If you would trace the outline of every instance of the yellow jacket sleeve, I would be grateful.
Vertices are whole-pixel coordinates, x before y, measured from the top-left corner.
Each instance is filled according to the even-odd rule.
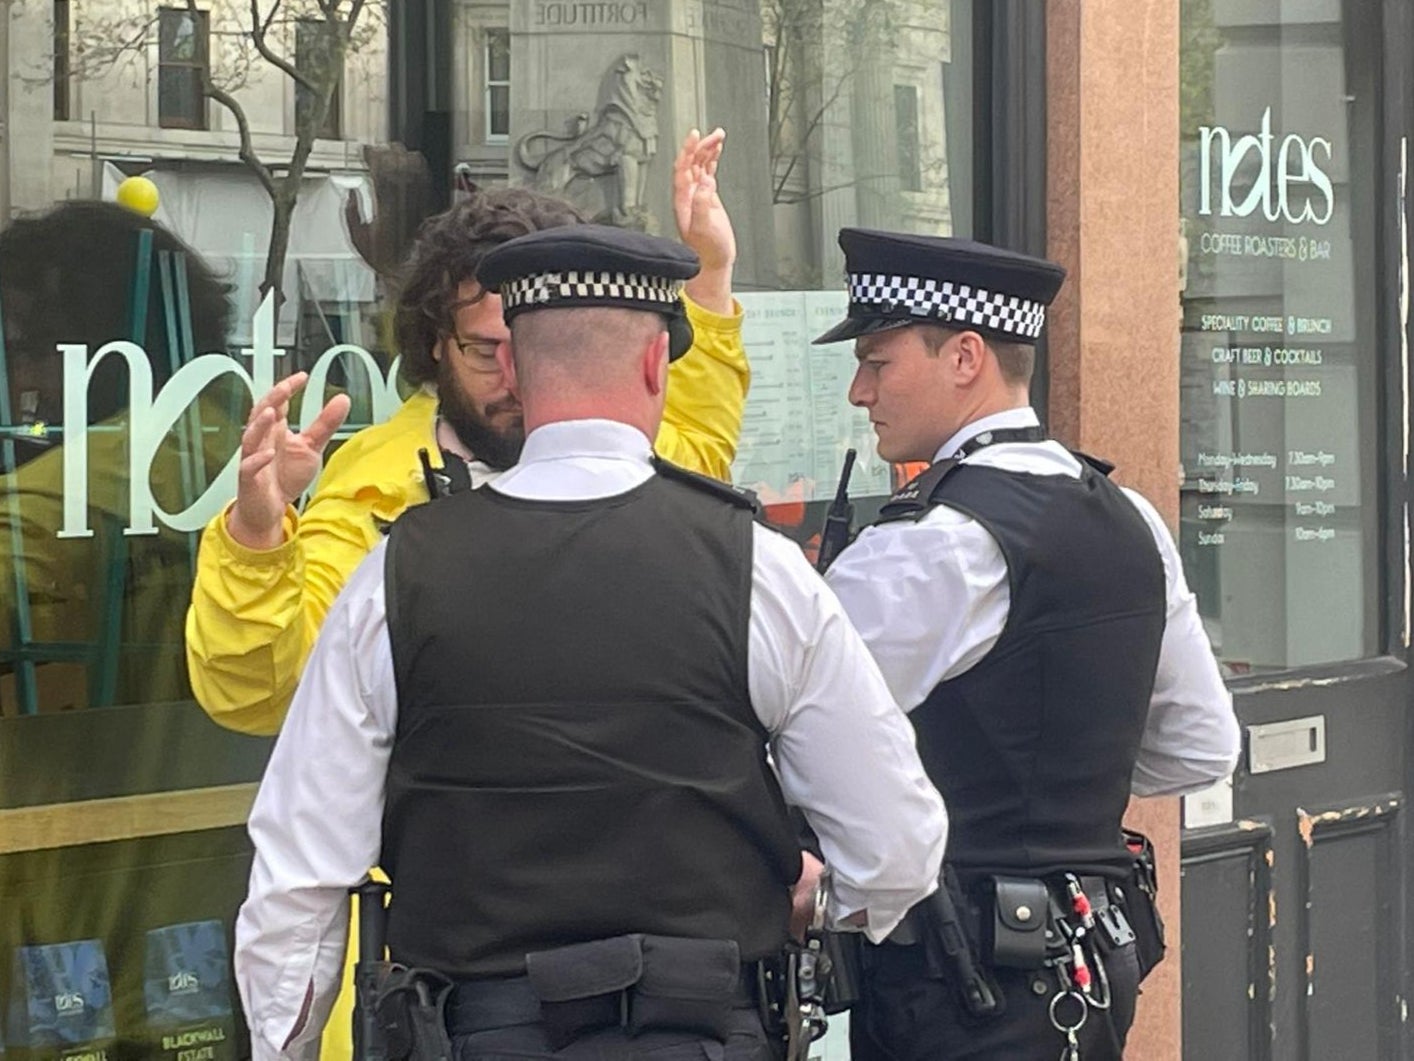
[[[750,372],[741,338],[743,314],[740,305],[734,302],[735,313],[729,317],[708,310],[684,297],[687,314],[694,331],[694,343],[689,353],[671,365],[663,420],[655,444],[656,452],[668,461],[727,482],[741,431],[742,415],[750,380]]]
[[[258,735],[275,735],[283,721],[303,666],[330,606],[354,570],[380,538],[380,526],[397,518],[410,504],[427,500],[418,469],[417,448],[432,443],[436,398],[417,394],[386,423],[357,434],[331,460],[302,516],[287,512],[284,543],[272,550],[247,550],[228,535],[224,510],[206,528],[199,547],[196,578],[186,621],[187,669],[195,696],[213,720],[230,729]]]

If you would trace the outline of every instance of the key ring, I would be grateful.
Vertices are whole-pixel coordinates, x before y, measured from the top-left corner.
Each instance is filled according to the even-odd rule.
[[[1088,1017],[1089,1006],[1083,995],[1073,989],[1063,992],[1059,992],[1053,996],[1049,1005],[1049,1019],[1055,1029],[1062,1034],[1070,1036],[1079,1031],[1085,1024]],[[1078,1016],[1074,1024],[1063,1024],[1058,1015],[1058,1011],[1061,1004],[1065,999],[1074,999],[1078,1007]]]

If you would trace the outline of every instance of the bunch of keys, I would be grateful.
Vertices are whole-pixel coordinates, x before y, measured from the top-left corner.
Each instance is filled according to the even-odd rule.
[[[1052,997],[1049,1008],[1049,1018],[1054,1028],[1066,1037],[1066,1044],[1062,1049],[1059,1061],[1080,1061],[1078,1033],[1088,1018],[1088,1004],[1085,996],[1071,987],[1059,992]],[[1067,1022],[1063,1004],[1069,1000],[1073,1001],[1077,1012],[1072,1024]]]

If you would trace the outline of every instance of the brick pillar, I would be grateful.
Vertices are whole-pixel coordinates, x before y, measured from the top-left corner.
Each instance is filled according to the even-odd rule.
[[[1176,528],[1179,497],[1179,362],[1178,5],[1170,0],[1051,0],[1047,5],[1048,239],[1050,256],[1068,268],[1068,279],[1049,317],[1050,426],[1061,441],[1117,463],[1116,481],[1141,491]],[[1147,800],[1133,803],[1127,821],[1155,839],[1161,857],[1161,901],[1168,926],[1169,956],[1146,983],[1127,1054],[1148,1061],[1177,1061],[1181,1056],[1179,929],[1179,801]]]

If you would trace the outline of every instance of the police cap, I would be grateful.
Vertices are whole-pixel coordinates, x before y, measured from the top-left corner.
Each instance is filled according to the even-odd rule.
[[[692,346],[692,330],[680,298],[684,282],[697,274],[701,266],[695,253],[677,242],[629,230],[594,224],[581,224],[543,229],[502,243],[485,256],[476,275],[482,288],[500,292],[507,323],[522,313],[538,309],[604,307],[656,312],[667,319],[671,360],[683,356]]]
[[[884,330],[918,324],[934,324],[978,332],[990,338],[1026,344],[1036,343],[1043,329],[1046,311],[1062,284],[1066,271],[1055,263],[969,240],[846,228],[839,233],[839,243],[845,254],[849,297],[847,318],[816,339],[816,343],[836,342]]]

